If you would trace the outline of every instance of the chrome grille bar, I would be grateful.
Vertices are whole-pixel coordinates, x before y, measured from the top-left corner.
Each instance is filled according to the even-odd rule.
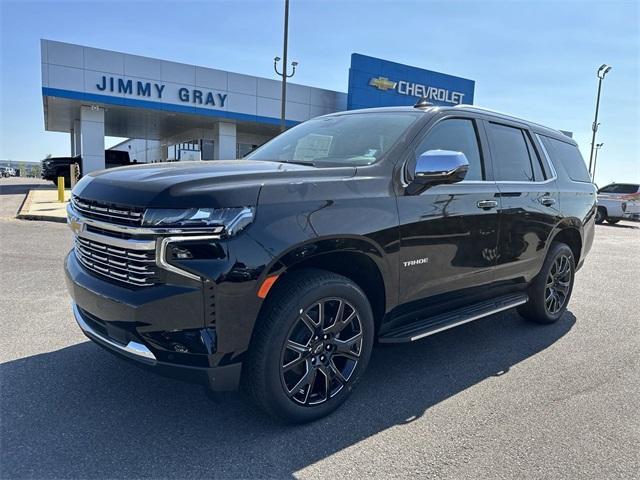
[[[154,285],[158,273],[155,261],[155,250],[150,250],[142,252],[115,247],[79,236],[75,237],[75,250],[76,258],[88,269],[117,281],[137,286],[149,286]]]
[[[120,207],[86,201],[74,196],[72,199],[72,203],[75,209],[80,213],[85,215],[90,218],[95,218],[110,222],[137,226],[141,225],[144,212],[139,209]]]

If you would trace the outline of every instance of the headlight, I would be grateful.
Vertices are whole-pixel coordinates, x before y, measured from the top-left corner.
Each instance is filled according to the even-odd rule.
[[[235,208],[221,208],[217,209],[211,208],[171,209],[147,209],[144,215],[142,225],[148,227],[165,228],[177,231],[193,229],[209,229],[215,233],[225,232],[229,235],[233,235],[241,230],[251,223],[254,217],[254,209],[247,207],[239,207]]]

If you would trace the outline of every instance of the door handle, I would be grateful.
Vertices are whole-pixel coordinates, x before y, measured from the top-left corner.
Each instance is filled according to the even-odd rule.
[[[539,200],[542,205],[547,206],[551,206],[555,204],[556,202],[557,201],[553,198],[549,197],[543,197]]]
[[[477,207],[483,209],[487,210],[492,209],[497,207],[498,203],[497,201],[493,200],[482,200],[477,202]]]

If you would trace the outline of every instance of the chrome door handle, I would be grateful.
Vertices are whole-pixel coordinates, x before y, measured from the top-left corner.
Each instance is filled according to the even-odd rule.
[[[477,202],[477,207],[486,210],[496,208],[498,204],[498,202],[494,200],[482,200]]]
[[[553,198],[549,197],[543,197],[539,200],[542,205],[547,206],[551,206],[555,204],[556,202],[557,201]]]

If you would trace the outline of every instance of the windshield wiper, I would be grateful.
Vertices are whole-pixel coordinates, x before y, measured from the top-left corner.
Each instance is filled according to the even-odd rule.
[[[285,163],[297,164],[302,165],[315,166],[315,164],[313,161],[307,160],[289,160],[282,162]]]

